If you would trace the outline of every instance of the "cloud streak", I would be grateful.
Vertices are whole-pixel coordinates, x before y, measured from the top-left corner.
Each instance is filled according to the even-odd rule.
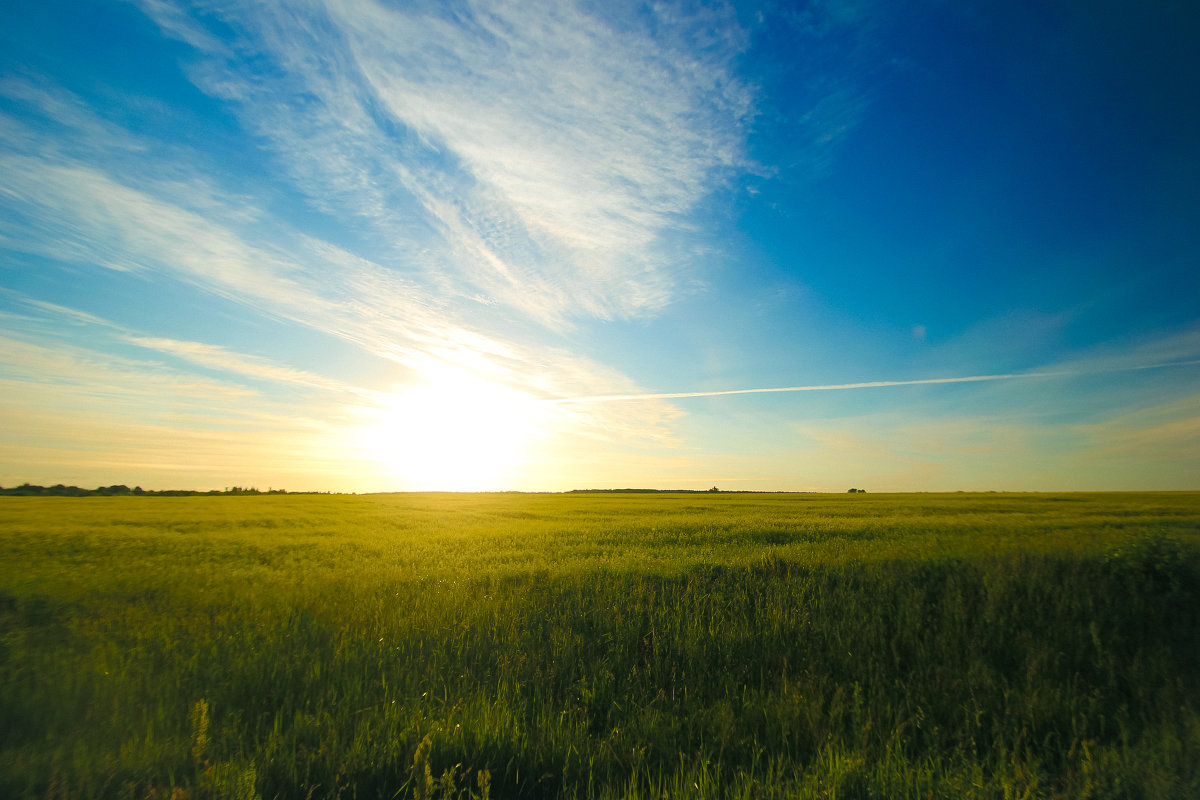
[[[1200,360],[1193,360],[1095,369],[1087,371],[1067,370],[968,376],[894,381],[879,381],[818,385],[755,388],[691,392],[618,394],[556,398],[552,402],[563,404],[683,399],[692,398],[755,394],[835,391],[906,386],[953,384],[1078,376],[1111,372],[1122,372],[1198,365]]]
[[[902,386],[965,383],[1062,376],[1069,373],[1048,372],[1044,373],[1021,373],[896,381],[877,381],[839,384],[735,389],[710,391],[667,393],[617,394],[563,398],[557,398],[553,402],[565,404],[622,401],[662,400],[754,394],[834,391]]]
[[[233,352],[223,347],[197,342],[173,340],[160,337],[128,336],[124,340],[140,347],[153,350],[203,366],[237,374],[252,379],[347,395],[368,393],[356,387],[306,371],[278,365],[267,360]]]

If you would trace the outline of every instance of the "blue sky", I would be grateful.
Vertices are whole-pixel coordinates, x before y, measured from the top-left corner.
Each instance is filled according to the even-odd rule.
[[[347,491],[620,487],[907,491],[1200,489],[1200,61],[1198,13],[1188,3],[838,2],[785,3],[297,2],[48,2],[9,8],[0,45],[0,481],[206,489],[235,485]]]

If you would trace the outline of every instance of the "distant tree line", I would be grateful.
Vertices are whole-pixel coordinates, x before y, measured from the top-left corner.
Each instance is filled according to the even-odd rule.
[[[92,489],[57,484],[50,487],[25,483],[16,487],[0,487],[0,496],[62,496],[73,497],[96,496],[170,496],[290,494],[286,489],[270,489],[263,491],[253,487],[227,487],[224,491],[214,490],[205,491],[187,490],[146,490],[139,486],[131,488],[124,484],[108,486],[102,486]],[[303,495],[312,492],[298,492]]]

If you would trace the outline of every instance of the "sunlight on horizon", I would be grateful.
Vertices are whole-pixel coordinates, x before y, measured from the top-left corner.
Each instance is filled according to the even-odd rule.
[[[359,432],[360,446],[386,475],[408,490],[480,491],[507,488],[515,482],[513,472],[530,457],[535,440],[542,436],[552,410],[529,394],[456,370],[444,370],[420,383],[399,388],[379,405],[366,410],[367,420]]]

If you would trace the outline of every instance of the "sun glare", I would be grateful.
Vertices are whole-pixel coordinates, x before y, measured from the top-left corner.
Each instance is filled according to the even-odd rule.
[[[545,420],[544,405],[526,393],[457,371],[399,390],[384,403],[369,412],[371,420],[363,430],[363,445],[372,458],[401,489],[471,491],[515,488],[515,469],[524,462]]]

